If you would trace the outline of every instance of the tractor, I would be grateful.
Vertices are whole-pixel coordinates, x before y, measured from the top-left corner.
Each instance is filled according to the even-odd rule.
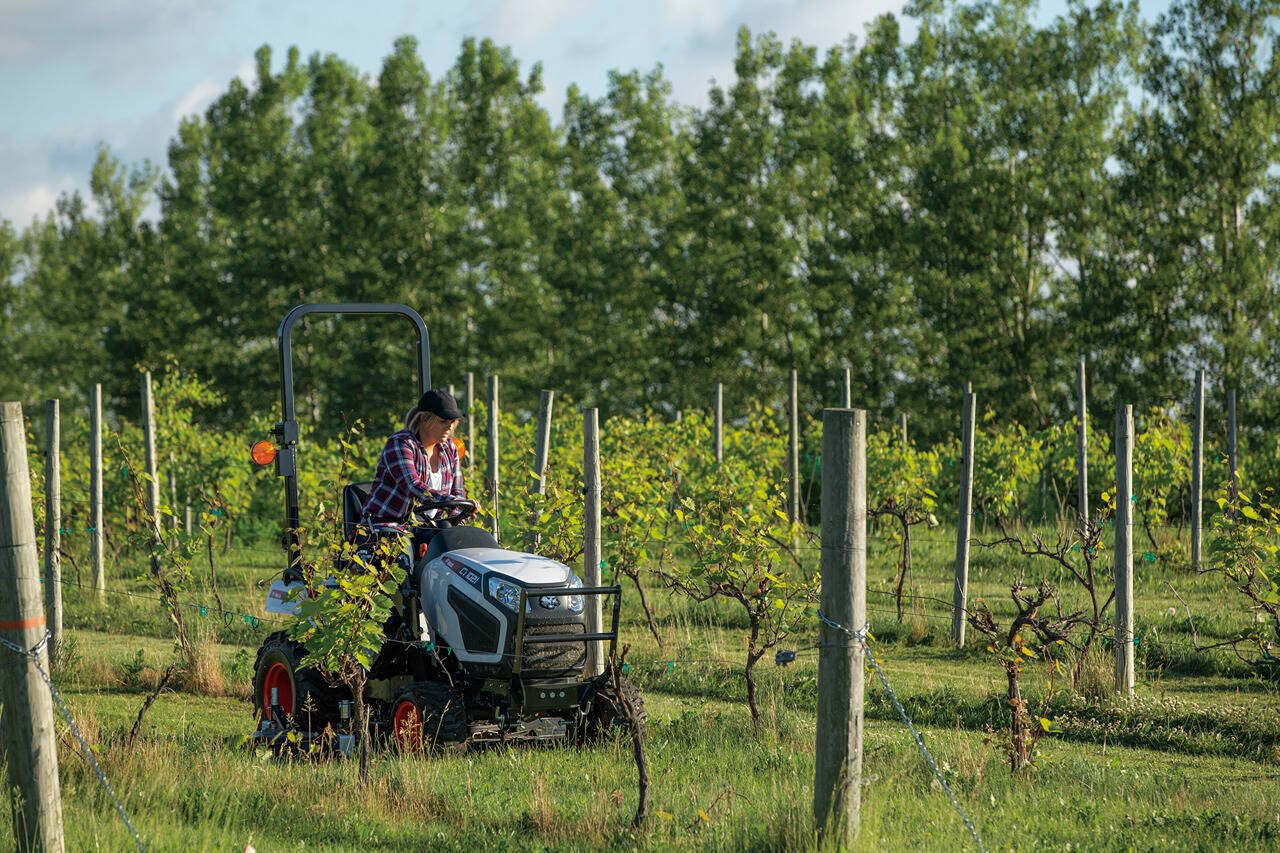
[[[587,586],[568,565],[536,554],[504,549],[487,530],[464,523],[477,513],[474,501],[453,498],[418,502],[410,550],[399,557],[406,574],[385,627],[385,641],[370,665],[364,699],[370,709],[370,731],[404,749],[433,752],[459,752],[488,743],[555,742],[590,743],[629,725],[644,726],[643,702],[634,684],[609,668],[617,642],[621,586]],[[267,636],[256,656],[252,700],[258,725],[252,740],[276,746],[333,743],[348,754],[357,735],[351,722],[352,696],[316,669],[302,665],[306,650],[280,630]],[[299,431],[294,401],[290,332],[301,318],[315,314],[399,315],[410,320],[417,333],[419,395],[430,387],[429,337],[423,319],[410,307],[398,304],[303,304],[288,312],[277,331],[281,370],[282,418],[272,431],[273,440],[256,443],[250,453],[257,465],[272,464],[285,485],[284,571],[267,592],[265,612],[281,616],[295,615],[307,590],[300,571],[298,472]],[[345,531],[359,527],[372,483],[344,483],[340,497]],[[609,629],[598,624],[604,602],[612,601]],[[327,583],[335,583],[345,567],[336,563]],[[624,718],[622,699],[634,712]]]

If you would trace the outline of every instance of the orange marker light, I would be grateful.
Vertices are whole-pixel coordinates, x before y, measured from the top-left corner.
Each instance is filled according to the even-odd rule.
[[[270,441],[264,440],[260,440],[252,445],[250,454],[253,463],[259,466],[264,466],[268,465],[275,460],[277,453],[277,449]]]

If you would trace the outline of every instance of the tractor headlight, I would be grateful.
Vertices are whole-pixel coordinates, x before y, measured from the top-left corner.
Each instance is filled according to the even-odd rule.
[[[501,605],[513,613],[519,613],[521,590],[517,585],[498,578],[490,578],[488,586],[489,594]],[[526,601],[526,612],[532,610]]]
[[[582,612],[584,605],[584,597],[581,595],[570,595],[563,598],[565,604],[571,612],[578,613]],[[572,589],[582,588],[583,584],[582,580],[575,574],[571,572],[567,586]]]

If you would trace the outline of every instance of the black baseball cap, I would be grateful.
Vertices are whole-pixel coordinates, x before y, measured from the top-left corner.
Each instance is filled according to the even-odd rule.
[[[455,420],[463,417],[453,396],[443,389],[432,389],[424,393],[418,402],[417,407],[420,411],[427,412],[446,420]]]

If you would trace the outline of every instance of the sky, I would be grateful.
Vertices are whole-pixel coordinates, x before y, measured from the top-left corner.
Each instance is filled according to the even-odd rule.
[[[273,48],[273,66],[278,69],[289,46],[298,46],[303,56],[331,52],[373,77],[399,35],[414,35],[427,68],[435,78],[452,66],[465,36],[489,37],[511,48],[526,70],[536,61],[543,62],[543,104],[557,120],[571,82],[592,96],[604,93],[609,69],[651,69],[660,62],[679,102],[701,107],[711,80],[731,82],[736,30],[745,23],[753,32],[773,31],[787,43],[795,38],[824,50],[864,33],[865,25],[881,13],[901,14],[901,0],[485,0],[466,2],[371,0],[362,3],[288,0],[0,0],[0,216],[21,228],[52,209],[59,194],[77,190],[87,193],[90,168],[101,143],[127,165],[147,159],[163,166],[167,147],[183,116],[202,112],[234,78],[253,79],[253,53],[265,43]],[[1066,0],[1044,0],[1039,13],[1046,21],[1062,11]],[[1151,21],[1168,0],[1141,0],[1142,15]]]

